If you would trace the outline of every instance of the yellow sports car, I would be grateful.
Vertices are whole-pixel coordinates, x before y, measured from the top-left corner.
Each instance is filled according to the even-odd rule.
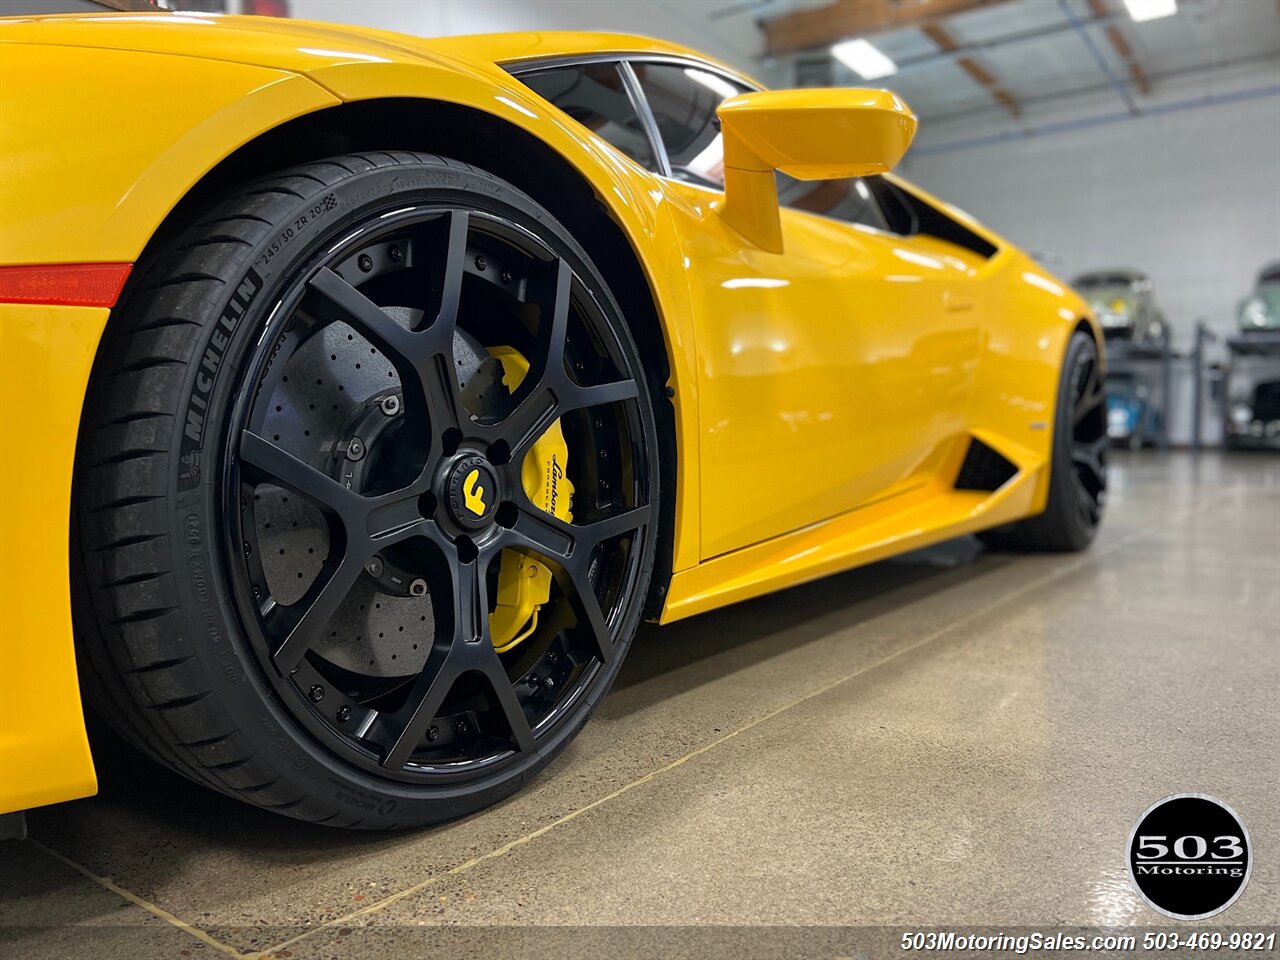
[[[888,173],[908,148],[917,120],[893,93],[867,89],[768,91],[728,67],[681,47],[639,37],[575,33],[425,39],[299,22],[156,13],[0,19],[0,420],[11,455],[0,482],[6,512],[0,554],[0,813],[87,795],[96,789],[80,699],[160,763],[247,802],[321,824],[368,828],[404,827],[462,815],[509,795],[564,748],[608,690],[641,618],[670,621],[973,531],[1030,549],[1076,550],[1091,542],[1104,504],[1106,432],[1098,328],[1086,305],[1058,280],[967,215]]]

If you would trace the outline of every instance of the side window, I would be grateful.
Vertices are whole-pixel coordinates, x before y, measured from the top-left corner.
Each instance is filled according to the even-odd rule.
[[[777,177],[779,201],[784,206],[815,213],[847,222],[869,226],[889,232],[891,228],[872,189],[874,178],[850,178],[814,181],[800,181],[780,172]]]
[[[722,101],[749,89],[711,71],[676,65],[631,63],[655,119],[675,178],[722,190],[723,186],[723,150],[716,111]],[[879,178],[803,181],[778,173],[778,195],[781,205],[883,230],[895,229],[882,207],[882,202],[872,182]]]
[[[723,149],[716,111],[722,101],[746,90],[717,74],[690,66],[633,62],[632,67],[655,120],[675,178],[715,188],[723,188]]]
[[[594,63],[568,66],[520,75],[522,82],[558,108],[639,163],[652,170],[656,166],[652,146],[625,86],[617,65],[609,63]]]

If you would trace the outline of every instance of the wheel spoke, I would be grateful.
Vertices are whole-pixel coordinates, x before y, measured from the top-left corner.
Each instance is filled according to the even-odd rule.
[[[414,750],[424,737],[431,722],[439,713],[446,697],[456,681],[458,674],[450,664],[451,643],[434,645],[421,672],[416,679],[402,707],[397,712],[380,714],[368,733],[366,738],[384,745],[381,766],[398,771],[409,761]]]
[[[315,646],[326,626],[359,578],[365,558],[354,556],[349,552],[344,554],[328,578],[316,582],[300,600],[291,605],[273,607],[264,617],[264,624],[269,637],[275,637],[278,645],[271,655],[276,668],[286,674],[296,666],[308,650]]]
[[[578,554],[588,553],[597,545],[611,538],[634,531],[648,523],[651,511],[648,505],[628,509],[608,518],[582,524],[569,523],[526,502],[520,504],[520,513],[511,531],[515,546],[524,547],[557,562],[566,562]]]
[[[576,527],[533,508],[523,512],[513,531],[515,545],[547,561],[579,624],[591,634],[597,653],[605,663],[612,658],[613,644],[608,625],[589,575],[589,565],[593,547],[607,537],[577,532],[597,526]],[[638,528],[639,522],[626,528]],[[629,511],[627,516],[638,511]]]
[[[559,404],[561,412],[636,399],[639,395],[639,388],[636,380],[622,380],[605,384],[589,386],[580,386],[574,385],[567,389]]]
[[[528,752],[534,748],[535,740],[529,720],[510,680],[490,642],[484,657],[490,662],[488,668],[483,671],[493,691],[497,704],[504,716],[514,744],[521,752]]]
[[[1098,367],[1091,356],[1083,356],[1081,364],[1084,369],[1084,374],[1079,381],[1079,386],[1076,392],[1075,401],[1079,403],[1084,398],[1098,392]]]
[[[630,509],[608,518],[585,524],[569,524],[526,503],[522,506],[516,523],[508,533],[511,545],[534,554],[550,563],[554,576],[564,592],[580,624],[591,633],[599,655],[605,663],[612,657],[613,645],[609,627],[589,576],[589,560],[595,547],[611,538],[636,531],[649,522],[652,509],[647,505]]]
[[[1079,441],[1072,446],[1072,459],[1074,463],[1090,470],[1098,481],[1100,486],[1105,474],[1104,453],[1110,439],[1105,435],[1091,442]]]
[[[461,298],[461,290],[467,253],[466,247],[469,228],[469,214],[464,211],[450,211],[449,218],[446,254],[443,272],[440,309],[430,328],[437,336],[437,342],[443,341],[442,346],[451,347],[453,331],[456,327]]]
[[[556,386],[568,377],[564,374],[564,352],[571,299],[572,269],[564,259],[557,259],[553,269],[530,279],[527,300],[538,304],[542,314],[538,327],[531,380],[541,386]]]
[[[1076,485],[1076,497],[1077,507],[1083,519],[1091,526],[1096,520],[1096,514],[1097,504],[1093,496],[1081,481],[1077,480]]]
[[[1074,410],[1073,425],[1078,425],[1093,411],[1104,403],[1106,398],[1105,391],[1095,390],[1079,402]]]
[[[323,268],[310,280],[310,288],[324,298],[343,315],[344,320],[357,329],[390,359],[400,358],[402,362],[416,368],[424,359],[424,339],[421,335],[405,329],[384,311],[331,269]]]
[[[279,446],[248,430],[244,430],[240,437],[239,454],[242,471],[251,482],[258,483],[270,482],[287,488],[344,517],[349,516],[353,505],[361,498],[324,473],[300,460]]]
[[[607,664],[612,658],[614,645],[608,624],[593,586],[579,567],[557,569],[553,574],[567,595],[572,609],[579,624],[589,632],[601,661]]]
[[[453,354],[449,352],[433,354],[426,362],[419,376],[428,419],[433,437],[438,442],[446,431],[470,423],[470,418],[465,409],[454,369]]]

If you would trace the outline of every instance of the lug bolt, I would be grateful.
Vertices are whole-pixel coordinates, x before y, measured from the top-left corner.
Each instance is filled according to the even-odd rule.
[[[464,736],[468,731],[468,726],[465,720],[460,720],[456,722],[455,730],[458,736]]]
[[[477,270],[484,271],[487,267],[487,262],[484,256],[477,256],[474,260],[474,264]]]
[[[548,675],[544,677],[540,678],[540,686],[547,691],[553,690],[556,684],[554,679]]]
[[[428,591],[426,580],[419,578],[412,581],[409,586],[409,594],[415,597],[421,597],[426,595]]]
[[[336,711],[336,720],[340,723],[345,723],[351,718],[351,709],[348,705],[343,705]]]
[[[397,263],[401,261],[403,256],[401,249],[397,246],[392,246],[388,252],[389,256],[392,261]]]
[[[351,461],[360,461],[364,456],[366,451],[363,443],[358,437],[354,437],[348,442],[346,453],[346,458]]]
[[[358,259],[357,264],[360,270],[367,273],[373,269],[373,260],[368,254],[361,254]]]
[[[377,577],[381,576],[383,569],[383,564],[380,558],[374,556],[366,564],[365,570],[372,576]]]
[[[399,412],[400,408],[400,398],[394,395],[389,395],[381,401],[380,406],[383,413],[388,416],[393,416]]]
[[[431,724],[426,731],[426,738],[428,742],[435,742],[439,737],[439,730],[437,726]]]
[[[309,693],[310,699],[314,702],[319,702],[323,699],[325,692],[324,687],[318,684],[311,687]]]

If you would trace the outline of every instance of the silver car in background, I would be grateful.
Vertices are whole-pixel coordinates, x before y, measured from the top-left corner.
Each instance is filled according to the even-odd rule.
[[[1253,293],[1238,306],[1238,319],[1241,330],[1246,333],[1261,330],[1280,330],[1280,260],[1266,266],[1259,272]]]
[[[1072,285],[1094,310],[1108,341],[1129,341],[1139,346],[1152,346],[1162,344],[1167,333],[1164,315],[1156,303],[1152,281],[1144,274],[1133,269],[1115,268],[1094,271],[1079,275]]]

